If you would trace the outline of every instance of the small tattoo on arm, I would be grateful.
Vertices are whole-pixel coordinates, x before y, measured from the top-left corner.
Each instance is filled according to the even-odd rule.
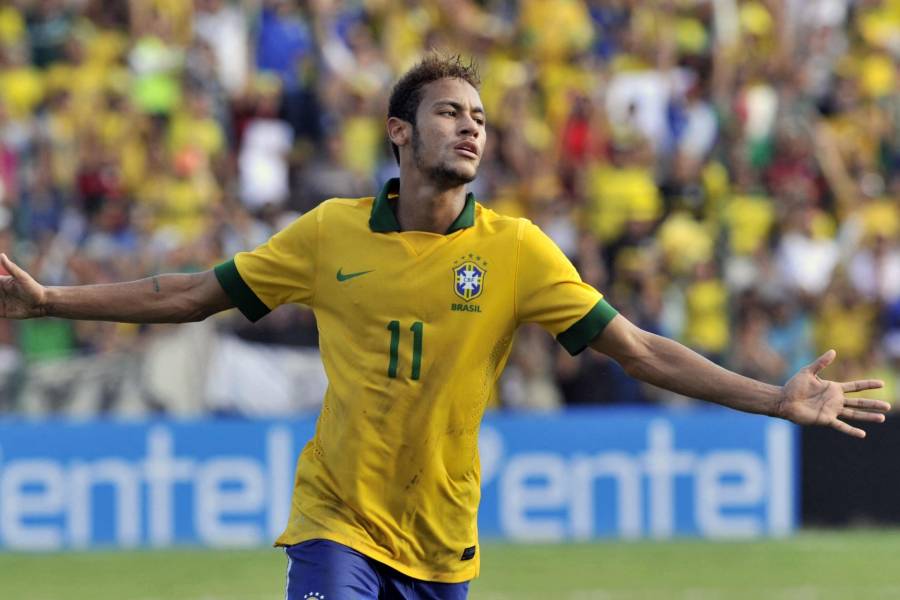
[[[154,287],[155,292],[159,293],[160,291],[160,287],[158,279],[155,275],[152,279]]]

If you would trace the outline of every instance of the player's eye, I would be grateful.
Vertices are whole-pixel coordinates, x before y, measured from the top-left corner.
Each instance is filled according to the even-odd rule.
[[[446,110],[448,111],[443,111],[439,114],[444,115],[448,115],[452,117],[454,117],[456,116],[456,112],[451,110]]]

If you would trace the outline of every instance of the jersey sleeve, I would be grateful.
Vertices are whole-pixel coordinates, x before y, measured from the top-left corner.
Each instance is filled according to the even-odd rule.
[[[583,281],[574,266],[553,241],[536,226],[526,221],[520,226],[516,281],[516,309],[518,321],[537,323],[554,336],[571,355],[580,354],[618,313],[596,289]]]
[[[251,252],[239,252],[233,259],[214,267],[216,277],[236,307],[250,320],[255,322],[280,305],[291,303],[299,303],[312,306],[315,292],[315,280],[318,240],[318,210],[312,210],[297,219]]]

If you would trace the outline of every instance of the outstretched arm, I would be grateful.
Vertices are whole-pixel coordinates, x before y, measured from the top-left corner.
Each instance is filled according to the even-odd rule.
[[[852,419],[880,424],[891,405],[883,401],[845,397],[844,393],[879,388],[884,384],[876,379],[839,383],[820,379],[817,374],[834,360],[835,352],[830,350],[796,374],[782,387],[759,382],[722,368],[677,342],[642,330],[618,314],[592,343],[591,347],[613,358],[633,377],[680,394],[717,403],[739,410],[784,418],[799,424],[829,426],[854,437],[865,438],[865,431],[847,424],[841,419]]]
[[[10,275],[0,277],[0,317],[20,319],[39,317],[58,317],[72,319],[143,323],[172,323],[198,321],[233,306],[212,271],[194,274],[166,274],[130,282],[96,285],[47,287],[40,284],[4,254],[0,254],[0,264]]]

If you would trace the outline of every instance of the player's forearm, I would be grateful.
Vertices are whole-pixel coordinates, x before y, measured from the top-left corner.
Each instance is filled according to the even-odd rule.
[[[646,382],[683,395],[716,403],[742,411],[780,417],[781,388],[740,375],[719,366],[676,341],[646,332],[648,350],[623,365],[631,376]]]
[[[96,285],[48,287],[43,315],[70,319],[93,320],[139,323],[175,323],[201,320],[227,307],[222,301],[210,302],[209,292],[211,272],[192,274],[167,274],[129,282]]]

